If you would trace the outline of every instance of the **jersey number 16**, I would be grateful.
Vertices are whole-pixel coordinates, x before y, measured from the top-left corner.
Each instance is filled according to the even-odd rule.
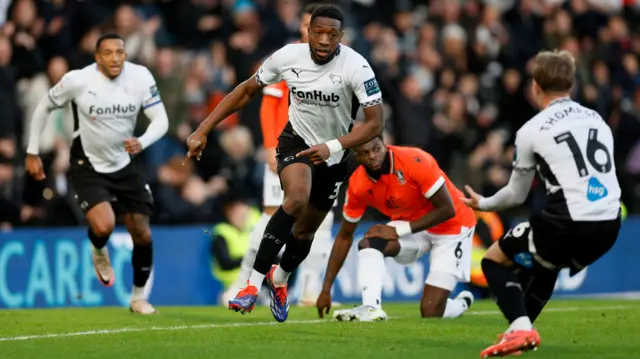
[[[590,128],[586,148],[586,157],[593,168],[602,173],[608,173],[612,168],[612,160],[611,155],[605,144],[599,142],[597,138],[598,130],[593,128]],[[556,136],[555,140],[557,144],[566,143],[572,153],[580,177],[588,176],[589,174],[584,157],[574,136],[569,132],[565,132]],[[606,161],[603,163],[599,163],[596,159],[596,153],[598,150],[602,151],[606,157]]]

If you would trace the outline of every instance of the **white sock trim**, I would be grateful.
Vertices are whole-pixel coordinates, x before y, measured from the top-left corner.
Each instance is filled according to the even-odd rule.
[[[274,285],[278,286],[282,286],[286,285],[287,282],[290,275],[290,273],[285,271],[278,264],[275,269],[273,273],[273,281]]]
[[[531,322],[529,317],[525,316],[521,316],[512,322],[509,328],[509,331],[528,331],[533,329],[533,326]]]

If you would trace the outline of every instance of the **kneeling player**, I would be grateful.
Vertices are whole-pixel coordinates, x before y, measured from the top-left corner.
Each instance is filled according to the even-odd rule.
[[[317,303],[320,318],[330,311],[331,303],[330,290],[352,244],[354,232],[368,205],[373,207],[392,219],[387,225],[376,225],[369,230],[359,244],[359,269],[358,278],[362,291],[363,305],[356,308],[336,311],[333,316],[337,320],[384,321],[387,317],[381,306],[381,297],[385,266],[384,257],[392,257],[400,264],[410,264],[431,250],[431,264],[421,302],[421,313],[423,317],[440,317],[451,318],[461,316],[473,302],[472,293],[464,291],[454,300],[448,298],[458,282],[470,282],[470,258],[472,239],[476,222],[473,211],[463,205],[460,200],[461,193],[448,179],[431,155],[417,148],[385,146],[381,138],[377,138],[355,149],[356,160],[361,164],[350,177],[344,209],[344,219],[332,249],[322,291]]]

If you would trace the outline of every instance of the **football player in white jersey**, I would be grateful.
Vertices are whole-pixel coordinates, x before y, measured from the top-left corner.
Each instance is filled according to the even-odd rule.
[[[246,286],[246,282],[250,277],[255,259],[265,228],[271,217],[282,204],[284,196],[277,171],[277,163],[276,154],[277,138],[284,126],[288,121],[288,115],[285,111],[288,107],[289,98],[287,84],[283,81],[264,88],[260,115],[265,149],[269,158],[265,166],[265,171],[263,183],[263,212],[259,221],[251,231],[250,247],[242,260],[240,273],[234,282],[224,294],[223,299],[224,303],[235,296],[239,290]],[[300,296],[297,303],[302,306],[315,306],[322,284],[322,272],[326,266],[332,243],[332,227],[334,219],[333,211],[329,211],[317,231],[309,254],[299,269],[296,286],[300,286]],[[308,43],[308,28],[313,12],[320,4],[307,4],[303,10],[300,23],[301,43]],[[338,204],[336,200],[334,207]]]
[[[526,200],[536,170],[545,184],[547,195],[547,204],[541,213],[518,225],[490,247],[482,261],[482,267],[490,289],[497,298],[497,304],[511,325],[499,342],[482,351],[481,357],[502,356],[534,349],[540,344],[540,336],[532,324],[550,298],[560,269],[569,268],[572,276],[600,258],[615,244],[620,227],[620,188],[613,159],[614,142],[611,129],[598,113],[571,100],[569,95],[573,86],[576,71],[573,57],[566,51],[540,52],[535,59],[532,88],[535,100],[541,111],[524,125],[516,134],[513,170],[509,183],[492,197],[484,198],[467,186],[470,198],[464,200],[472,208],[483,211],[497,211],[520,204]]]
[[[278,50],[266,60],[255,75],[235,88],[217,107],[187,140],[188,156],[199,158],[206,143],[207,135],[217,123],[244,106],[264,87],[285,80],[290,90],[289,121],[279,137],[277,149],[278,170],[284,193],[284,201],[267,224],[248,283],[229,303],[229,308],[246,314],[254,308],[259,289],[266,278],[272,296],[271,311],[277,321],[284,321],[288,318],[289,305],[286,283],[290,274],[308,256],[314,234],[330,210],[346,177],[348,150],[371,140],[382,132],[383,120],[381,92],[374,74],[367,61],[351,48],[340,44],[343,33],[344,17],[340,9],[332,5],[321,5],[314,10],[309,27],[309,43],[289,44]],[[351,103],[356,99],[363,108],[365,119],[364,124],[352,130],[357,105]],[[286,247],[279,265],[272,266],[277,255],[286,242]]]
[[[95,272],[100,282],[106,286],[112,286],[115,279],[106,245],[116,223],[115,214],[120,215],[133,241],[132,265],[133,269],[133,287],[130,304],[130,311],[142,314],[152,314],[156,312],[148,300],[145,286],[152,270],[153,254],[149,217],[152,213],[153,198],[141,170],[131,156],[139,153],[162,137],[168,130],[168,118],[153,77],[146,67],[127,62],[123,38],[115,34],[107,34],[99,38],[96,45],[95,63],[81,69],[68,72],[39,103],[33,115],[26,159],[26,171],[40,181],[45,178],[43,166],[38,154],[40,136],[50,112],[56,108],[70,105],[73,115],[74,127],[74,139],[71,147],[69,179],[79,205],[84,212],[89,225],[88,236],[94,248],[92,253]],[[150,124],[144,134],[138,138],[132,136],[140,109],[149,118]]]

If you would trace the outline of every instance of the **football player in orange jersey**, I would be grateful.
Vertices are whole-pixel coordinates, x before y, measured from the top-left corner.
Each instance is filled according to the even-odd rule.
[[[476,223],[473,211],[465,206],[460,199],[461,193],[451,182],[431,155],[417,148],[394,146],[386,146],[379,137],[355,149],[355,158],[360,165],[350,177],[344,207],[342,224],[332,249],[321,293],[316,305],[321,318],[331,309],[331,287],[352,245],[354,232],[367,207],[371,206],[390,218],[392,222],[372,226],[359,243],[358,281],[362,291],[363,305],[355,308],[335,311],[332,318],[343,321],[373,321],[386,320],[387,316],[381,306],[382,285],[385,272],[385,257],[392,257],[397,263],[405,265],[414,262],[430,251],[430,267],[420,305],[422,317],[440,317],[451,318],[461,316],[473,302],[473,295],[466,290],[454,299],[448,298],[458,282],[470,282],[472,239]]]
[[[240,275],[225,293],[222,300],[225,304],[242,288],[246,286],[246,282],[251,274],[256,255],[266,226],[272,216],[283,202],[284,196],[277,171],[276,150],[278,143],[278,137],[289,119],[288,115],[289,105],[289,89],[285,80],[275,84],[264,87],[260,113],[260,118],[266,157],[265,171],[263,183],[263,212],[259,221],[251,232],[251,239],[249,251],[243,257]],[[333,212],[329,211],[327,215],[317,231],[309,255],[302,264],[298,276],[301,289],[298,304],[302,306],[310,306],[315,305],[321,286],[321,276],[327,260],[331,244],[331,231],[334,218]],[[304,43],[308,42],[308,29],[312,13],[319,4],[308,4],[303,10],[300,21],[300,42]]]

